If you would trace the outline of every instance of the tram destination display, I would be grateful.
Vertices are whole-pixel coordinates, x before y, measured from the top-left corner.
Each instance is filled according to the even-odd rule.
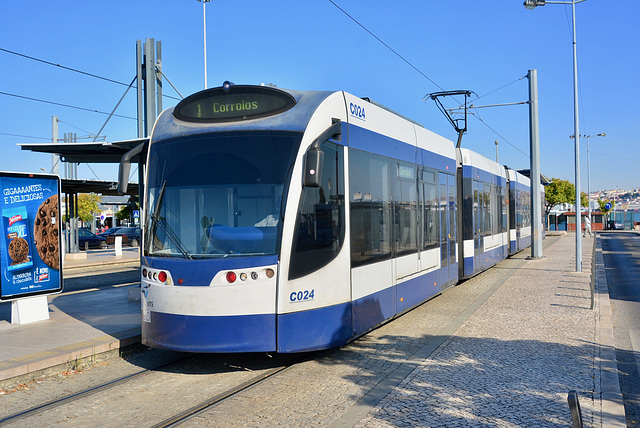
[[[1,216],[0,231],[2,238],[0,242],[0,300],[14,300],[19,298],[59,292],[62,288],[61,220],[59,207],[60,189],[60,179],[54,175],[0,172],[0,212]]]
[[[230,122],[262,118],[278,114],[288,110],[296,104],[295,99],[288,93],[271,87],[253,86],[226,86],[207,90],[191,95],[180,102],[175,108],[173,114],[177,119],[192,122],[209,123]]]

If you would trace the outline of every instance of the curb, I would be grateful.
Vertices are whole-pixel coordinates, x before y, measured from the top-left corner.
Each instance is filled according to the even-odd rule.
[[[609,296],[608,285],[605,272],[604,260],[600,238],[597,234],[595,241],[596,249],[595,291],[598,295],[599,317],[598,327],[599,345],[599,365],[601,389],[601,418],[603,427],[627,427],[623,398],[620,388],[616,358],[616,352],[613,329],[611,306]]]
[[[29,381],[36,378],[53,374],[66,370],[76,370],[90,364],[108,359],[118,355],[121,348],[141,343],[141,328],[135,328],[110,335],[105,335],[92,339],[77,343],[31,354],[0,362],[0,388]]]
[[[129,258],[125,259],[119,259],[103,261],[98,263],[94,261],[77,264],[71,266],[67,266],[63,267],[63,272],[73,272],[82,269],[92,268],[98,266],[112,266],[130,264],[135,264],[139,265],[140,261],[140,258],[133,259]]]

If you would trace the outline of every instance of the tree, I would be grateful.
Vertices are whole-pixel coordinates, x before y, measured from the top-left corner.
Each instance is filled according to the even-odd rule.
[[[120,221],[133,221],[133,210],[139,210],[139,204],[138,200],[139,200],[138,196],[131,196],[128,204],[124,206],[116,213],[115,212],[115,217]]]
[[[575,185],[569,181],[553,178],[550,184],[545,187],[545,197],[546,201],[545,206],[545,212],[548,216],[553,206],[563,203],[575,204]],[[589,206],[588,196],[585,192],[581,192],[580,199],[580,205],[584,208]]]
[[[600,210],[605,216],[605,226],[606,224],[606,219],[607,219],[610,212],[614,209],[615,205],[615,201],[611,200],[612,201],[602,200],[598,199],[598,203]],[[607,203],[611,204],[609,209],[605,208]]]
[[[582,191],[580,196],[581,202],[581,206],[584,207],[590,208],[589,205],[589,199],[587,193],[583,192]]]
[[[98,205],[102,197],[94,193],[90,193],[88,194],[78,194],[78,217],[84,222],[92,222],[98,212]]]
[[[575,197],[575,186],[567,180],[564,180],[553,178],[550,184],[545,187],[545,214],[548,216],[553,206],[563,203],[570,203]]]

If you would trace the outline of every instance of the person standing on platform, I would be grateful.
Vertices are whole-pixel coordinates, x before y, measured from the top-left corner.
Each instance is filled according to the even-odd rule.
[[[585,237],[587,233],[588,233],[590,237],[592,237],[591,224],[591,222],[588,216],[586,216],[584,222],[584,226],[583,237]]]

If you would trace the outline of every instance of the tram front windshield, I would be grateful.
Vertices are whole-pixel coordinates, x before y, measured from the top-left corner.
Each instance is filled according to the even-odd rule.
[[[151,143],[148,167],[149,173],[145,230],[144,256],[203,258],[278,254],[284,207],[282,202],[285,185],[293,165],[302,134],[290,132],[237,132],[193,136]]]

